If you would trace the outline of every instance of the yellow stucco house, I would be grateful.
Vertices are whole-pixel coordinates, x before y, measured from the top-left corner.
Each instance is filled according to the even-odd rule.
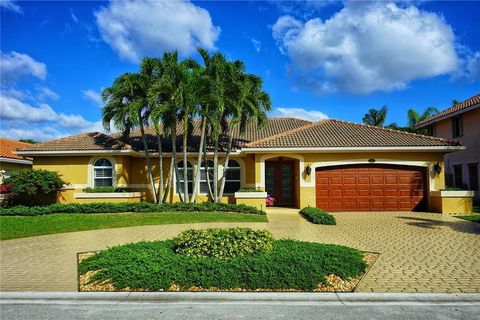
[[[32,159],[30,158],[21,156],[14,153],[17,149],[22,148],[28,148],[31,144],[19,141],[9,139],[5,138],[0,138],[0,169],[1,173],[0,178],[0,184],[4,178],[8,177],[11,173],[19,171],[23,169],[32,169]]]
[[[431,194],[445,188],[443,156],[447,153],[458,151],[464,148],[456,142],[445,139],[425,136],[331,119],[315,122],[291,118],[270,118],[265,129],[259,129],[255,123],[250,124],[244,133],[234,132],[234,147],[227,175],[224,200],[233,203],[242,199],[234,193],[241,188],[260,188],[276,198],[276,205],[299,208],[307,206],[319,207],[329,211],[343,211],[428,210],[433,208]],[[59,195],[59,202],[124,201],[148,201],[146,170],[143,146],[139,132],[134,131],[128,139],[123,140],[119,134],[87,133],[36,144],[17,151],[19,155],[33,157],[33,167],[58,171],[69,184]],[[195,168],[200,129],[196,121],[189,142],[189,168]],[[131,192],[100,194],[81,192],[85,187],[112,185],[127,187]],[[158,182],[158,148],[153,128],[148,128],[148,141],[153,157],[155,178]],[[170,137],[161,142],[165,157],[164,167],[168,168],[171,155]],[[206,181],[200,179],[200,201],[207,200]],[[168,201],[178,201],[177,190],[173,189]],[[178,140],[177,150],[181,150],[181,135]],[[190,179],[189,187],[194,183]]]

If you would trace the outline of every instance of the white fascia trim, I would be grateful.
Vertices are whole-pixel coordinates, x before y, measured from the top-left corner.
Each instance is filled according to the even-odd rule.
[[[112,155],[127,155],[140,156],[139,152],[132,150],[66,150],[64,151],[18,151],[12,152],[19,155],[30,156],[45,156],[54,155],[58,156],[81,155],[88,155],[86,156],[95,155],[101,155],[105,154]]]
[[[10,163],[21,164],[32,165],[33,161],[27,160],[18,159],[14,159],[8,158],[0,157],[0,162]]]
[[[141,193],[139,192],[119,192],[115,193],[76,193],[74,194],[76,199],[82,199],[101,198],[128,198],[141,197]]]
[[[418,129],[423,128],[431,124],[433,124],[447,119],[472,110],[476,108],[480,107],[480,104],[476,104],[471,106],[443,116],[438,118],[433,119],[418,126],[416,126],[414,127]]]
[[[386,152],[407,151],[420,152],[424,151],[437,152],[451,152],[456,151],[463,150],[467,147],[461,146],[427,146],[423,147],[320,147],[298,148],[245,148],[241,150],[247,154],[250,153],[260,153],[264,152],[273,153],[298,152],[309,153],[322,153],[345,152],[379,152],[377,151]]]

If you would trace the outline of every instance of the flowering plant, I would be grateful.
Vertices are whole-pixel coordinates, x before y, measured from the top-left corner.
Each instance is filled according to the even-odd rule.
[[[268,195],[266,199],[266,204],[268,207],[272,207],[274,204],[276,200],[273,196]]]
[[[3,184],[1,184],[0,187],[0,194],[2,194],[11,193],[13,189],[13,183],[9,182],[11,183]]]

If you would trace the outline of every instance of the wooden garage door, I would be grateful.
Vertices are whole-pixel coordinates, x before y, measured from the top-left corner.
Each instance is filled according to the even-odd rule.
[[[400,210],[407,211],[424,209],[426,202],[425,169],[418,167],[383,165],[353,165],[351,166],[344,166],[320,168],[316,169],[316,203],[318,207],[327,211],[385,211]]]

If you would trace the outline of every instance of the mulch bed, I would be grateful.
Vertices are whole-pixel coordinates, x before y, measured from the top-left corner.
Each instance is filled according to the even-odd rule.
[[[354,292],[360,281],[368,272],[375,262],[379,255],[378,253],[368,252],[364,252],[363,257],[367,264],[367,268],[364,274],[359,276],[346,279],[343,279],[336,275],[332,274],[326,277],[326,284],[321,283],[312,291],[317,292]],[[115,288],[110,281],[94,282],[89,282],[92,276],[100,270],[97,270],[78,275],[78,291],[83,292],[144,292],[148,290],[125,288],[121,289]],[[203,288],[194,286],[187,288],[185,288],[172,284],[166,292],[250,292],[253,290],[247,290],[240,288],[235,288],[228,290],[221,290],[215,287],[207,288]],[[273,289],[258,289],[252,291],[261,292],[301,292],[301,290],[293,289],[271,290]],[[78,263],[95,254],[97,252],[83,252],[77,254],[77,259]]]

